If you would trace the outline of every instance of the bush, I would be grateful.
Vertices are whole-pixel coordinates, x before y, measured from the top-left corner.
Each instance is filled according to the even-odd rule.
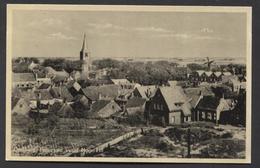
[[[169,152],[173,151],[175,148],[170,144],[169,144],[163,140],[159,140],[158,145],[157,143],[156,148],[160,151],[168,153]]]
[[[201,157],[212,158],[238,158],[238,153],[244,151],[245,149],[245,142],[241,140],[237,141],[231,140],[217,140],[213,141],[205,148],[201,150]]]

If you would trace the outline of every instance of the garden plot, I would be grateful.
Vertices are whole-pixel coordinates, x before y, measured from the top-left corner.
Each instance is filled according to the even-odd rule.
[[[110,121],[96,121],[92,120],[87,122],[87,119],[78,121],[77,119],[70,119],[68,120],[60,121],[59,126],[53,129],[48,129],[43,121],[36,126],[34,124],[33,131],[29,132],[30,124],[23,127],[18,128],[17,126],[12,127],[12,155],[17,156],[63,156],[69,153],[77,152],[84,148],[85,149],[90,149],[96,146],[113,139],[133,129],[131,128],[119,127],[115,125]]]

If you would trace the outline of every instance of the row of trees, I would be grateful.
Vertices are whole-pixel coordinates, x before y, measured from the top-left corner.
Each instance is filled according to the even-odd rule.
[[[134,81],[144,85],[151,84],[165,84],[169,80],[174,80],[172,79],[178,80],[185,79],[187,75],[187,68],[183,68],[177,67],[178,64],[166,61],[148,62],[126,62],[109,59],[104,59],[102,60],[97,60],[93,62],[93,65],[98,69],[106,68],[110,68],[111,69],[110,76],[112,78],[126,78],[130,80],[130,81]]]
[[[81,70],[82,61],[78,60],[73,61],[71,60],[67,60],[62,58],[59,58],[55,59],[45,59],[42,64],[42,66],[46,67],[49,66],[59,71],[63,69],[69,73],[70,73],[74,70],[78,70],[77,71]]]
[[[151,84],[165,84],[169,80],[184,80],[187,78],[187,74],[193,71],[200,70],[207,70],[207,66],[201,64],[193,63],[188,64],[187,67],[178,67],[177,63],[165,61],[147,62],[126,62],[110,59],[105,59],[101,60],[97,60],[93,62],[94,67],[98,69],[111,68],[111,72],[110,77],[113,78],[126,78],[130,80],[130,81],[134,81],[144,85]],[[241,74],[245,75],[246,71],[246,66],[238,64],[230,64],[226,65],[220,65],[212,68],[212,71],[227,71],[232,72],[235,74]]]
[[[129,62],[121,61],[110,59],[104,59],[100,60],[96,60],[92,62],[92,67],[96,69],[101,69],[106,68],[110,69],[110,78],[126,78],[130,80],[130,81],[134,81],[144,85],[151,84],[165,84],[169,80],[184,80],[187,78],[187,74],[192,71],[199,70],[206,70],[206,66],[200,64],[192,63],[187,65],[187,67],[178,67],[177,63],[165,61],[147,62]],[[46,59],[42,62],[42,66],[46,67],[49,66],[56,70],[60,70],[64,69],[69,73],[75,70],[81,70],[82,61],[78,60],[72,61],[73,60],[68,60],[61,58],[55,59]],[[228,65],[221,65],[213,68],[212,71],[228,71],[233,72],[236,74],[246,74],[246,69],[245,65],[230,64]],[[13,72],[29,72],[28,66],[32,61],[39,62],[39,60],[33,58],[33,60],[28,58],[26,61],[19,59],[13,61]]]

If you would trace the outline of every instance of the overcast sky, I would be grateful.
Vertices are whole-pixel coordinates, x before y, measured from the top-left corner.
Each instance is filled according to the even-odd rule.
[[[88,46],[92,57],[166,57],[170,58],[179,57],[183,58],[200,57],[246,57],[246,14],[234,13],[204,13],[162,12],[135,12],[69,11],[15,11],[13,15],[13,56],[52,57],[79,57],[84,32],[86,33]]]

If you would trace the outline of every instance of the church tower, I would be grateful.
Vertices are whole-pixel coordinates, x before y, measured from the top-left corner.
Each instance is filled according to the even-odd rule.
[[[89,78],[90,64],[90,57],[89,53],[87,49],[86,39],[86,35],[84,33],[83,41],[82,50],[81,48],[80,55],[80,59],[82,62],[81,73],[84,77]]]

